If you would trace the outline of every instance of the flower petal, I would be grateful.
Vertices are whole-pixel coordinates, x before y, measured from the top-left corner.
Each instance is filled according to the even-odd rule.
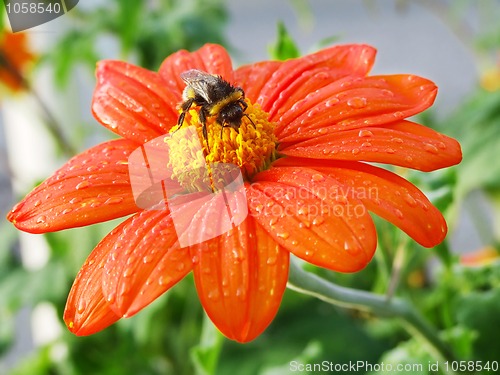
[[[167,57],[162,64],[159,70],[160,75],[166,83],[168,89],[178,94],[179,101],[181,99],[180,95],[186,86],[185,82],[180,78],[180,74],[191,69],[197,69],[205,72],[222,76],[226,80],[233,81],[233,73],[231,59],[227,52],[222,46],[214,44],[206,44],[201,48],[194,52],[189,52],[185,50],[181,50]]]
[[[276,129],[276,134],[281,142],[294,142],[314,138],[321,135],[369,126],[382,125],[401,120],[421,112],[429,107],[433,103],[438,89],[433,82],[414,75],[388,75],[384,76],[356,77],[350,76],[336,81],[312,93],[303,99],[296,102],[292,108],[284,113],[277,121],[279,125]]]
[[[191,271],[192,267],[191,259],[187,248],[181,249],[177,241],[177,233],[169,213],[166,209],[162,211],[144,211],[128,219],[108,235],[98,246],[109,255],[104,266],[105,272],[102,282],[103,293],[115,313],[119,316],[128,317],[133,315],[169,289]]]
[[[264,61],[262,62],[246,65],[239,68],[234,72],[235,84],[243,88],[245,93],[245,96],[249,98],[253,103],[258,102],[260,93],[267,85],[269,80],[276,70],[282,65],[282,61]]]
[[[79,272],[74,282],[68,297],[64,313],[64,320],[70,331],[79,336],[91,335],[107,327],[120,319],[111,309],[109,305],[106,301],[102,292],[102,282],[104,262],[108,256],[108,249],[98,246],[89,256]]]
[[[279,151],[283,154],[298,157],[321,159],[352,160],[384,163],[406,167],[423,171],[431,171],[457,164],[461,161],[462,157],[460,145],[455,139],[446,136],[431,129],[421,125],[407,121],[400,121],[381,127],[368,127],[343,131],[321,135],[311,139],[289,145],[284,145]]]
[[[334,178],[346,186],[348,190],[346,193],[361,200],[368,210],[396,225],[421,245],[425,247],[432,247],[442,242],[447,232],[447,225],[442,215],[439,211],[416,186],[399,176],[389,171],[373,166],[357,162],[331,161],[320,161],[311,166],[311,161],[307,159],[288,158],[278,161],[279,166],[308,166],[324,174]]]
[[[37,187],[12,209],[7,217],[18,229],[33,233],[43,233],[87,225],[113,219],[137,212],[138,208],[135,203],[131,189],[129,179],[127,162],[129,154],[138,146],[133,142],[121,139],[109,141],[96,146],[74,157],[69,161],[51,177]]]
[[[249,215],[241,224],[220,236],[190,247],[194,265],[194,276],[199,297],[209,317],[223,334],[229,338],[241,342],[251,341],[263,332],[277,313],[288,279],[289,253],[276,243],[263,227]],[[198,224],[200,228],[206,226],[213,228],[213,215],[205,215]]]
[[[180,98],[179,93],[171,92],[157,73],[121,61],[100,61],[97,66],[97,85],[94,92],[92,106],[93,114],[100,123],[112,131],[126,138],[139,143],[144,143],[161,135],[167,133],[170,128],[177,123],[178,115],[176,107]]]
[[[376,51],[373,47],[365,45],[343,45],[324,49],[316,53],[283,62],[274,72],[260,92],[256,101],[265,111],[270,113],[270,119],[275,121],[274,112],[281,108],[283,112],[287,112],[295,103],[291,98],[293,93],[302,99],[311,93],[311,88],[317,89],[334,80],[348,75],[363,76],[367,74],[373,65]],[[308,80],[313,80],[306,88],[300,86]],[[267,70],[271,67],[275,69],[275,66],[264,65],[259,68]],[[316,73],[319,79],[312,78]]]
[[[255,183],[248,189],[249,207],[252,214],[279,244],[297,256],[315,265],[342,272],[355,272],[366,266],[373,256],[376,246],[376,234],[373,222],[363,203],[355,197],[338,194],[348,188],[336,180],[311,169],[303,167],[277,167],[258,174],[255,178]]]

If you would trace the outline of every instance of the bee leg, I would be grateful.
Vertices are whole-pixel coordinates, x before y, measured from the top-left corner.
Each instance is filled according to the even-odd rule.
[[[249,122],[250,121],[254,128],[255,128],[255,124],[252,119],[251,119],[249,115],[245,114],[243,115],[248,118]]]
[[[207,145],[208,150],[210,153],[210,148],[208,140],[208,134],[206,122],[206,113],[204,109],[202,108],[199,113],[199,118],[202,125],[202,133]]]
[[[242,106],[243,110],[244,113],[248,107],[248,105],[243,98],[238,101]],[[245,113],[244,116],[248,118],[248,119],[252,124],[254,127],[255,129],[255,125],[254,123],[248,114]]]
[[[182,112],[180,115],[177,123],[178,127],[175,131],[175,132],[179,130],[182,126],[185,116],[186,112]]]
[[[221,125],[220,139],[222,139],[223,133],[223,129],[227,126],[224,124]]]
[[[179,117],[178,122],[177,121],[178,128],[176,131],[178,130],[182,127],[184,119],[186,114],[189,110],[194,102],[194,98],[186,101],[181,105],[182,112]]]

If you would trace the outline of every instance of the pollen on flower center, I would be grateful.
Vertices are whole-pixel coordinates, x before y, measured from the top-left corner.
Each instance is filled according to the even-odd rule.
[[[241,121],[241,125],[238,130],[230,127],[223,128],[216,120],[215,116],[208,117],[206,121],[208,145],[202,134],[202,125],[199,119],[198,108],[193,108],[187,113],[184,119],[183,127],[195,126],[199,138],[175,140],[175,138],[166,138],[170,151],[169,166],[181,185],[191,192],[197,191],[212,190],[223,184],[227,183],[227,176],[214,176],[211,172],[213,165],[230,164],[238,166],[245,180],[249,180],[257,173],[268,168],[270,164],[276,157],[277,138],[274,134],[275,124],[269,122],[267,113],[261,109],[258,104],[252,104],[247,97],[246,102],[248,106]],[[179,129],[176,125],[170,132],[174,137]],[[218,171],[222,170],[219,166]]]

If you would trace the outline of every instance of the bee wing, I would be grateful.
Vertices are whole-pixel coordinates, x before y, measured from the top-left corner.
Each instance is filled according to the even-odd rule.
[[[180,74],[181,79],[199,95],[203,97],[207,103],[213,102],[209,96],[209,88],[212,86],[217,85],[219,81],[219,77],[196,69],[191,69]]]

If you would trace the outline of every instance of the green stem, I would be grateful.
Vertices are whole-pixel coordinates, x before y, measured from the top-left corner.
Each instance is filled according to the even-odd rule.
[[[66,137],[62,131],[62,127],[56,119],[50,110],[46,105],[38,93],[31,87],[31,93],[35,99],[38,104],[44,115],[45,119],[44,123],[47,129],[57,144],[64,154],[69,157],[76,155],[77,151],[72,145]]]
[[[399,318],[408,331],[424,340],[432,354],[438,359],[450,361],[456,360],[455,356],[445,343],[439,338],[432,326],[411,306],[405,301],[399,298],[392,298],[388,300],[385,295],[378,295],[365,291],[348,288],[336,285],[302,269],[293,259],[290,266],[290,272],[288,286],[291,289],[304,294],[310,295],[329,303],[346,308],[353,309],[370,313],[380,317],[389,318]]]

